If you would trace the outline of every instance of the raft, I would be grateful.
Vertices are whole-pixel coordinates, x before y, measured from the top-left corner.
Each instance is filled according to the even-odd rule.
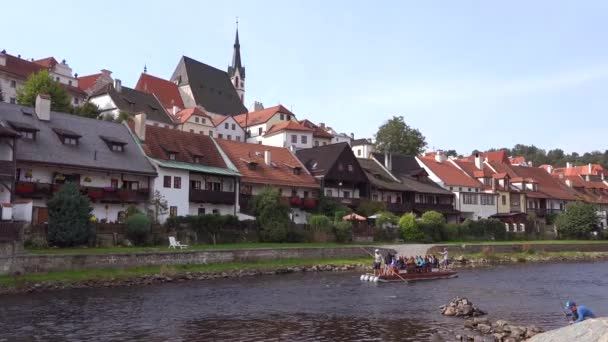
[[[410,281],[427,280],[446,279],[458,277],[457,272],[448,270],[448,271],[417,272],[402,273],[389,275],[374,276],[374,274],[368,273],[360,276],[361,281],[380,282],[397,282]]]

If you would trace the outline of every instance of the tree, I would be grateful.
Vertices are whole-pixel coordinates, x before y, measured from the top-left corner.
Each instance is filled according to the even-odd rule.
[[[91,102],[87,102],[82,105],[78,107],[72,107],[72,114],[74,114],[82,117],[91,118],[98,118],[100,113],[99,107],[95,104]]]
[[[412,128],[405,123],[403,116],[395,116],[379,128],[375,136],[375,147],[378,151],[382,152],[397,153],[407,155],[418,155],[422,153],[427,144],[425,138],[419,130]]]
[[[456,150],[452,149],[445,151],[445,155],[449,157],[449,156],[456,157],[462,157],[462,156],[458,154]]]
[[[368,217],[375,214],[379,212],[386,211],[386,206],[385,202],[367,200],[363,199],[358,206],[357,211],[360,215],[367,217]]]
[[[126,219],[125,223],[127,227],[126,231],[126,235],[134,245],[140,246],[145,245],[147,241],[150,234],[151,228],[151,222],[149,217],[142,213],[136,213]]]
[[[46,69],[39,72],[31,75],[30,75],[22,88],[18,89],[17,94],[17,100],[19,104],[27,106],[34,107],[37,95],[42,94],[48,94],[51,98],[51,110],[61,112],[70,113],[72,108],[70,97],[67,91],[62,87],[60,83],[52,79]]]
[[[592,231],[597,228],[598,224],[597,208],[594,205],[578,201],[579,202],[572,202],[567,204],[565,212],[558,216],[556,223],[557,229],[561,236],[561,237],[572,238],[587,238]]]
[[[159,190],[155,190],[152,196],[148,202],[148,206],[155,223],[160,223],[160,217],[164,215],[168,212],[168,204],[166,200]]]
[[[417,222],[414,213],[409,213],[402,216],[399,221],[399,226],[402,236],[404,240],[409,242],[414,241],[420,241],[424,238],[424,234],[420,229]]]
[[[287,238],[288,228],[290,224],[289,216],[290,210],[289,206],[281,200],[279,192],[276,188],[266,187],[261,193],[253,197],[252,202],[252,210],[261,229],[261,236],[263,240],[271,242],[283,242]]]
[[[446,222],[445,218],[441,213],[434,211],[426,211],[421,217],[421,219],[422,223],[430,225],[439,226],[443,226]]]
[[[92,235],[90,223],[92,208],[88,197],[81,194],[77,186],[72,183],[66,183],[53,196],[47,203],[49,219],[48,226],[48,239],[51,244],[61,247],[66,247],[82,245],[88,243]]]

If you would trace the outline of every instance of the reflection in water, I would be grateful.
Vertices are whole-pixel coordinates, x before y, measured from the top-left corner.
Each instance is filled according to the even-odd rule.
[[[359,274],[347,273],[298,274],[167,284],[155,286],[112,289],[85,289],[0,297],[0,341],[242,341],[426,341],[436,332],[449,337],[449,331],[462,328],[462,319],[441,316],[437,308],[457,295],[466,296],[489,313],[491,319],[502,318],[525,324],[537,324],[547,328],[562,326],[566,323],[560,311],[565,300],[570,299],[586,304],[598,315],[608,315],[608,299],[604,291],[608,284],[608,262],[500,266],[493,268],[462,270],[459,278],[426,282],[379,284],[358,281]]]

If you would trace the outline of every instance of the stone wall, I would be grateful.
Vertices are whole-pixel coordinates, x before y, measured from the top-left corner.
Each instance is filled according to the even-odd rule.
[[[544,252],[566,252],[570,251],[585,252],[608,252],[608,243],[598,243],[562,244],[551,244],[533,243],[527,244],[524,242],[519,243],[507,244],[472,244],[450,245],[436,245],[429,250],[430,253],[437,253],[447,247],[450,254],[453,255],[464,254],[462,253],[470,254],[486,252],[499,253],[513,253],[529,251]]]
[[[116,267],[121,268],[143,266],[174,265],[238,262],[270,260],[292,258],[342,258],[371,257],[367,252],[373,252],[373,247],[336,247],[334,248],[289,248],[226,250],[191,251],[169,252],[154,252],[120,253],[98,255],[94,254],[34,255],[14,255],[10,257],[0,257],[0,275],[18,272],[25,273],[75,270]]]
[[[19,241],[16,241],[12,242],[0,242],[0,259],[4,257],[7,257],[16,254],[21,253],[23,249],[23,244]]]

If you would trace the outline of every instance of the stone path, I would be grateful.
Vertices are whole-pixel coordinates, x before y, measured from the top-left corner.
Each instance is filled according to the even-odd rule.
[[[427,250],[435,246],[434,244],[401,244],[399,245],[383,245],[378,247],[389,249],[392,249],[396,251],[398,255],[411,256],[422,255],[426,255]]]

